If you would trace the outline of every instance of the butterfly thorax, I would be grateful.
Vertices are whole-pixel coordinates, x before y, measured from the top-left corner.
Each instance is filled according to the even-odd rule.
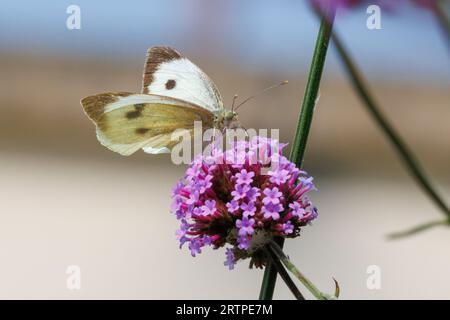
[[[224,110],[215,117],[215,127],[221,130],[222,130],[229,128],[235,128],[239,127],[239,123],[237,117],[237,113],[233,111],[224,109]]]

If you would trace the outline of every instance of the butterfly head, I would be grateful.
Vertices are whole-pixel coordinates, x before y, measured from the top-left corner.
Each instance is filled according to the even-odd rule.
[[[231,122],[237,120],[237,116],[238,116],[237,112],[236,112],[232,110],[227,110],[224,112],[224,116],[223,116],[225,121],[229,121]]]
[[[228,110],[224,109],[222,113],[216,119],[216,123],[217,127],[222,129],[227,128],[231,128],[235,127],[238,122],[238,117],[237,119],[238,114],[234,111],[232,110]]]

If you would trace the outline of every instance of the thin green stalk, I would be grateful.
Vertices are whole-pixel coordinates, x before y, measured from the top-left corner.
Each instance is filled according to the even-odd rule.
[[[281,263],[278,257],[267,247],[265,247],[264,250],[266,256],[270,262],[276,269],[281,278],[283,279],[287,286],[290,290],[297,300],[305,300],[304,296],[301,293]]]
[[[308,80],[303,100],[297,128],[292,146],[290,157],[291,161],[295,163],[297,167],[301,167],[312,119],[318,93],[329,42],[332,31],[332,26],[334,21],[335,11],[328,13],[327,18],[322,19],[310,68]],[[263,300],[272,300],[277,274],[273,265],[268,263],[266,267],[262,284],[259,298]],[[284,243],[283,238],[275,239],[281,248]]]
[[[285,266],[290,272],[294,274],[305,287],[313,294],[316,299],[320,300],[324,300],[337,299],[339,295],[339,287],[338,283],[334,279],[336,287],[334,295],[330,295],[322,292],[305,276],[299,270],[289,259],[284,253],[277,243],[272,241],[268,244],[270,249],[275,255]]]
[[[446,13],[446,11],[444,7],[444,1],[440,0],[437,0],[436,2],[432,4],[432,10],[436,17],[436,18],[440,25],[444,33],[445,38],[446,37],[447,42],[450,46],[450,22],[449,18]]]
[[[306,147],[308,137],[313,117],[314,109],[318,95],[322,73],[324,67],[329,41],[332,31],[332,25],[334,21],[334,14],[329,18],[323,18],[321,24],[311,65],[307,84],[302,104],[302,106],[290,155],[290,160],[295,163],[297,167],[301,167]]]
[[[388,235],[388,238],[394,240],[392,239],[397,239],[411,236],[417,234],[421,232],[437,226],[450,226],[450,222],[449,218],[444,220],[440,220],[428,222],[424,224],[417,226],[405,231],[397,232]]]
[[[374,99],[364,81],[363,77],[360,73],[350,57],[337,34],[333,31],[332,39],[334,44],[347,72],[352,84],[362,100],[365,106],[375,121],[387,137],[396,151],[411,175],[422,190],[445,215],[450,219],[450,210],[445,202],[439,195],[433,186],[419,162],[415,157],[412,152],[384,115]],[[423,231],[428,228],[422,228]]]
[[[259,300],[270,300],[273,298],[273,294],[276,282],[277,274],[277,270],[274,264],[269,262],[266,266],[260,291]],[[278,244],[279,246],[283,247],[284,243],[284,238],[278,237],[274,239]]]

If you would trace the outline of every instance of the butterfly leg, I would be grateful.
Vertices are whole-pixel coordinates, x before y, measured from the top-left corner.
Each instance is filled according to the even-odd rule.
[[[212,142],[214,147],[216,147],[216,129],[214,126],[213,131],[213,135]]]
[[[249,135],[247,130],[246,127],[245,128],[242,124],[241,127],[244,131],[247,139],[248,137],[249,139]]]

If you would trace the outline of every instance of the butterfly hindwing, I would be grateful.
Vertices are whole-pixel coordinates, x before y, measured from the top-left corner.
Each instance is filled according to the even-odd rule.
[[[161,95],[180,99],[197,105],[211,112],[216,113],[223,110],[223,103],[219,92],[216,86],[208,76],[199,68],[189,60],[172,48],[156,46],[149,49],[144,69],[143,85],[142,92],[147,93]]]
[[[201,121],[203,128],[211,128],[214,123],[214,114],[200,107],[184,101],[168,97],[149,94],[135,94],[123,92],[117,93],[104,93],[84,98],[81,102],[86,113],[96,125],[98,139],[106,147],[123,155],[129,155],[142,148],[145,152],[154,153],[168,152],[177,141],[171,141],[172,132],[178,129],[192,130],[196,121]]]

